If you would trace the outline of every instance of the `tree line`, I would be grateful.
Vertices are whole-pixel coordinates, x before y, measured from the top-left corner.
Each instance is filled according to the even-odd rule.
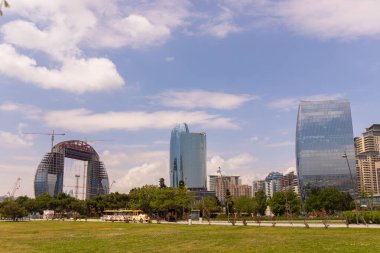
[[[116,192],[86,200],[79,200],[62,192],[56,196],[42,195],[35,198],[30,198],[26,196],[20,196],[15,199],[7,198],[0,204],[0,217],[16,220],[31,214],[42,214],[44,210],[54,210],[55,214],[61,217],[83,218],[88,217],[99,217],[103,214],[104,210],[111,209],[139,209],[153,216],[164,218],[188,218],[191,210],[199,210],[202,217],[210,218],[213,213],[221,213],[224,211],[237,217],[243,214],[246,216],[264,216],[268,205],[271,211],[275,216],[294,215],[299,215],[302,211],[309,212],[319,212],[323,211],[328,214],[332,214],[346,210],[351,210],[353,206],[353,201],[349,194],[340,192],[333,188],[315,189],[309,192],[309,196],[303,204],[298,194],[291,191],[285,192],[277,192],[268,200],[263,191],[256,192],[255,197],[242,196],[238,197],[232,197],[227,191],[225,204],[221,204],[215,196],[201,198],[197,197],[183,185],[177,188],[166,187],[164,183],[160,181],[160,185],[147,185],[133,189],[127,194],[120,193]]]

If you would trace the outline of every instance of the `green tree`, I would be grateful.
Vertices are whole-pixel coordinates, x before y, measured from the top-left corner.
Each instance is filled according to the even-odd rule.
[[[345,192],[340,192],[335,188],[331,187],[327,187],[327,188],[315,190],[308,196],[305,202],[305,209],[310,212],[311,211],[321,211],[323,208],[328,214],[332,214],[338,211],[342,211],[349,210],[353,208],[354,204],[353,200],[349,193]]]
[[[258,213],[263,216],[265,215],[265,213],[267,206],[267,198],[264,191],[260,190],[262,191],[258,191],[255,195],[255,199],[254,197],[255,202],[255,206],[254,210],[257,214]]]
[[[278,192],[274,193],[273,197],[270,199],[268,203],[270,207],[272,212],[277,216],[279,216],[283,215],[287,210],[291,214],[297,213],[300,211],[301,203],[299,196],[294,192],[292,191],[287,191],[285,192]]]
[[[234,199],[235,206],[234,204],[235,211],[238,213],[239,217],[242,212],[250,214],[254,211],[255,206],[255,202],[253,198],[245,196],[239,196]]]
[[[28,214],[27,210],[20,204],[11,198],[6,198],[1,204],[0,209],[0,213],[2,217],[9,218],[15,221],[24,217]]]
[[[162,188],[166,188],[167,186],[166,187],[164,178],[160,178],[159,181],[159,187]]]

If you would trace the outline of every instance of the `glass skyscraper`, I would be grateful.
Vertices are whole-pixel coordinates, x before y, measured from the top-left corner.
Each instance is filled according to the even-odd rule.
[[[335,187],[339,190],[349,192],[353,194],[355,190],[354,176],[356,175],[355,170],[355,159],[353,133],[350,105],[348,100],[333,100],[329,101],[302,101],[299,106],[296,133],[296,163],[301,193],[304,198],[308,188],[313,187],[319,187],[321,188],[330,186]],[[346,153],[349,165],[347,165],[346,158],[341,156]]]
[[[187,123],[183,123],[175,127],[171,132],[170,151],[170,187],[179,187],[180,180],[184,182],[187,188],[194,190],[205,190],[207,186],[206,185],[206,133],[190,133]]]

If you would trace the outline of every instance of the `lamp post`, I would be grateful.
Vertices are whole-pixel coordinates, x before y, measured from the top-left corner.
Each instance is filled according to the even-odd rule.
[[[228,221],[229,223],[229,209],[226,191],[228,191],[226,190],[228,189],[224,190],[224,180],[221,169],[222,168],[218,167],[217,173],[219,173],[221,177],[221,184],[223,189],[223,193],[225,197],[224,200],[225,198],[226,207],[227,211]]]
[[[348,157],[346,153],[346,152],[345,150],[342,156],[343,159],[344,157],[346,160],[347,166],[349,170],[351,181],[354,188],[354,195],[353,193],[355,206],[356,217],[357,225],[358,223],[358,206],[356,198],[357,196],[356,197],[356,192],[355,181],[354,181],[350,166],[348,159]]]

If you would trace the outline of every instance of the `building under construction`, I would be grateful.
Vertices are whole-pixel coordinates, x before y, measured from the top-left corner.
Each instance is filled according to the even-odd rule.
[[[37,197],[44,194],[55,195],[63,192],[64,164],[65,158],[70,158],[87,162],[86,185],[85,187],[86,199],[91,199],[98,195],[104,195],[109,193],[109,182],[107,173],[104,164],[99,160],[99,156],[95,150],[86,142],[78,140],[72,140],[59,143],[52,148],[51,152],[46,153],[46,154],[38,166],[35,176],[34,184],[35,196]]]

